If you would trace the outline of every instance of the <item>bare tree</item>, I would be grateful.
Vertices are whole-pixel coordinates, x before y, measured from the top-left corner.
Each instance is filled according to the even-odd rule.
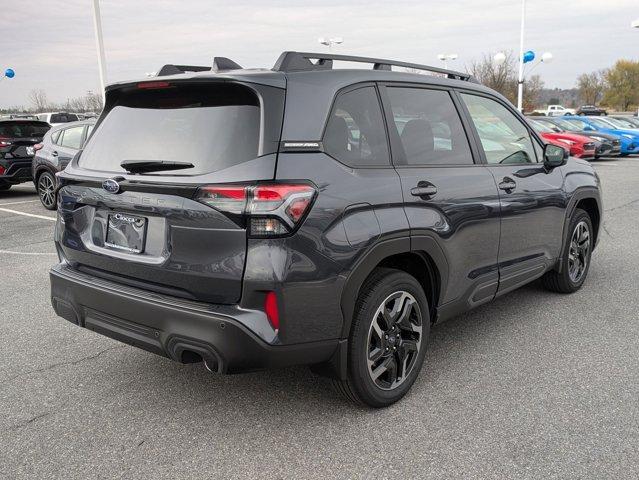
[[[540,76],[541,75],[532,75],[525,81],[524,86],[524,90],[523,105],[524,111],[530,112],[535,109],[538,105],[540,98],[540,94],[544,87],[544,83]]]
[[[50,105],[46,94],[44,90],[38,89],[34,89],[29,92],[28,98],[33,107],[36,112],[46,111]]]
[[[496,64],[493,59],[494,53],[489,53],[484,55],[481,60],[473,62],[467,70],[472,75],[481,83],[499,92],[512,102],[516,102],[517,92],[517,59],[512,51],[505,52],[506,58],[504,62],[500,64]]]
[[[605,79],[606,71],[603,70],[581,74],[577,80],[577,86],[579,93],[579,97],[584,104],[592,105],[596,105],[603,96],[605,89]]]
[[[88,91],[85,97],[85,109],[95,112],[100,112],[103,107],[103,103],[102,96],[94,93],[92,91]]]

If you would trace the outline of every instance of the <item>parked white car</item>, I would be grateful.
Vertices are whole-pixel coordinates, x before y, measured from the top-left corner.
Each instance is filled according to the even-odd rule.
[[[575,109],[566,108],[561,105],[549,105],[546,109],[538,110],[534,110],[533,113],[542,114],[546,116],[558,116],[571,115],[575,115],[576,113]]]
[[[78,116],[74,113],[56,112],[46,112],[37,114],[38,120],[44,121],[48,123],[52,126],[75,121],[79,120]]]

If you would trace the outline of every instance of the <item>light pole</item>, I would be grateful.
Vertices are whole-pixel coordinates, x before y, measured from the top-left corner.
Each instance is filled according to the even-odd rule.
[[[101,91],[101,95],[104,103],[105,103],[105,89],[106,69],[104,48],[100,13],[99,0],[93,0],[93,13],[95,34],[99,68],[99,75]]]
[[[520,41],[519,62],[518,85],[518,92],[517,109],[521,112],[523,108],[523,91],[524,59],[524,42],[525,20],[525,12],[526,0],[522,0],[522,13],[521,20]]]
[[[448,69],[448,60],[455,60],[458,58],[458,54],[454,53],[450,53],[448,54],[438,54],[438,59],[444,62],[444,68]]]
[[[319,43],[323,45],[328,46],[329,52],[332,51],[332,47],[335,45],[338,45],[343,43],[343,38],[341,37],[336,37],[330,38],[320,37],[318,40]]]
[[[532,51],[526,51],[521,54],[520,61],[520,66],[518,78],[518,103],[517,107],[519,111],[523,111],[523,87],[525,80],[525,74],[529,74],[538,66],[542,63],[549,63],[553,60],[553,56],[551,52],[544,52],[538,62],[526,71],[524,71],[524,64],[531,62],[535,59],[535,53]],[[506,62],[507,56],[502,52],[498,52],[493,58],[494,63],[497,65],[501,65]]]

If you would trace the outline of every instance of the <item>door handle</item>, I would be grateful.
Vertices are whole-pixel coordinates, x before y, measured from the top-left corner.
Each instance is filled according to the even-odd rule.
[[[412,188],[410,192],[412,196],[419,197],[429,197],[434,196],[437,192],[437,188],[433,185],[428,182],[419,182],[417,186]]]
[[[516,183],[514,180],[509,177],[504,177],[502,181],[498,185],[500,189],[509,193],[516,188]]]
[[[58,155],[58,152],[57,151],[53,151],[51,155],[55,157],[59,156]]]

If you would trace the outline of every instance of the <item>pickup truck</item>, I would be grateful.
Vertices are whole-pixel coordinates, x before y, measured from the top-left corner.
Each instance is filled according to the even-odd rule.
[[[533,113],[548,116],[553,116],[574,115],[576,113],[574,109],[566,108],[561,105],[549,105],[546,109],[538,110],[534,110]]]

